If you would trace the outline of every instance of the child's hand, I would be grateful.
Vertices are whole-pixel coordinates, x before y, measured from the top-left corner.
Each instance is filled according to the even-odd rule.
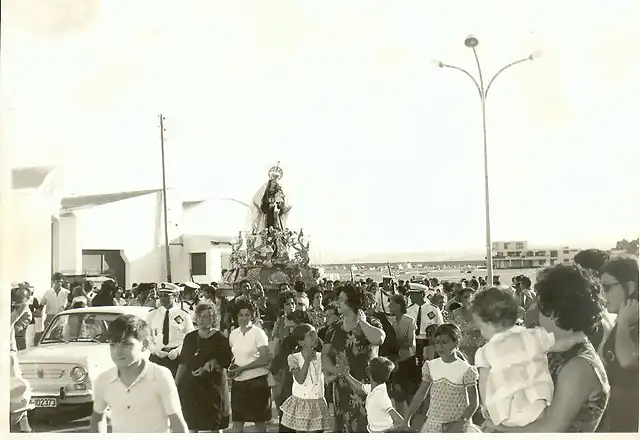
[[[339,377],[343,377],[349,375],[350,369],[348,365],[346,364],[342,364],[337,367],[337,372]]]
[[[310,362],[316,358],[316,353],[315,349],[314,349],[307,350],[303,350],[302,352],[303,358],[306,360],[304,361]]]

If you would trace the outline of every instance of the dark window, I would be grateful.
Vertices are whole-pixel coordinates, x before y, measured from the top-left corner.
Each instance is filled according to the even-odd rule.
[[[196,276],[205,276],[207,273],[207,261],[205,252],[198,253],[190,253],[191,263],[191,275]]]
[[[550,256],[553,257],[558,257],[558,251],[554,250],[553,249],[550,253]]]

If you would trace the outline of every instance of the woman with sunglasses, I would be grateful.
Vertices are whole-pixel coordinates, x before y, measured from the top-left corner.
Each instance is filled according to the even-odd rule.
[[[575,264],[560,264],[543,270],[539,273],[535,287],[539,300],[539,325],[555,336],[556,345],[547,356],[549,368],[554,385],[554,394],[551,404],[540,418],[531,424],[521,427],[493,426],[488,419],[484,427],[484,432],[533,432],[542,433],[565,432],[594,432],[600,423],[609,397],[609,385],[606,372],[601,360],[586,335],[590,333],[601,319],[603,308],[600,284],[592,271],[586,270]]]
[[[632,257],[623,257],[609,261],[602,269],[601,281],[608,312],[617,314],[617,319],[614,327],[603,345],[602,353],[611,387],[611,393],[609,403],[600,432],[638,432],[639,426],[639,420],[638,416],[639,406],[638,331],[638,318],[639,314],[638,261]]]

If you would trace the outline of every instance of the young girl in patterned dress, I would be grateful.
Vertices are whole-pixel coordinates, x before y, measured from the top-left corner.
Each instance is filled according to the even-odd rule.
[[[461,336],[460,329],[454,324],[449,323],[439,326],[434,335],[437,352],[441,357],[425,362],[422,369],[422,382],[411,403],[405,421],[409,420],[430,392],[430,403],[426,420],[420,430],[421,433],[464,432],[478,432],[477,428],[470,421],[479,404],[477,387],[478,377],[477,370],[457,354]]]
[[[281,406],[282,414],[281,425],[293,432],[323,432],[330,429],[330,418],[328,406],[324,397],[324,379],[321,361],[321,353],[315,350],[318,344],[317,332],[314,327],[308,324],[300,324],[293,331],[291,337],[298,341],[299,351],[288,356],[288,364],[294,379],[292,387],[292,394]]]

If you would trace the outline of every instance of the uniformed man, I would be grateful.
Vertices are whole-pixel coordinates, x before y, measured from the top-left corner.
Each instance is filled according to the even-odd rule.
[[[427,289],[423,290],[412,290],[408,292],[412,303],[407,310],[407,315],[414,319],[416,326],[416,358],[418,361],[418,365],[422,365],[424,361],[423,351],[427,344],[426,331],[427,327],[433,324],[442,325],[444,321],[441,310],[436,307],[426,300]]]
[[[185,311],[191,316],[192,320],[195,325],[195,310],[200,301],[200,285],[192,282],[188,282],[181,285],[181,292],[179,304],[180,308]]]
[[[381,312],[388,316],[392,316],[389,305],[391,298],[395,293],[395,285],[394,278],[390,276],[385,276],[382,280],[382,284],[375,296],[376,300],[376,311]]]
[[[179,363],[179,357],[184,337],[195,329],[190,315],[176,304],[176,299],[180,291],[179,287],[171,283],[163,283],[158,286],[158,292],[160,296],[160,306],[150,311],[147,320],[150,329],[151,337],[150,349],[151,353],[149,360],[159,365],[167,367],[175,378]]]

